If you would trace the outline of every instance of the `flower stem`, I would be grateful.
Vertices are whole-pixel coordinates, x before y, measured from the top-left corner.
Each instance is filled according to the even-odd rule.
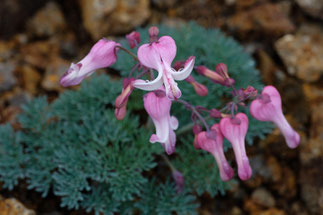
[[[139,61],[139,60],[137,56],[127,49],[121,46],[116,46],[116,48],[118,48],[122,50],[133,57],[138,63]]]
[[[176,169],[167,157],[163,154],[161,154],[161,156],[164,160],[171,170],[172,172],[176,171]]]
[[[195,106],[194,106],[187,102],[183,100],[179,100],[181,99],[177,100],[173,100],[176,102],[183,104],[195,114],[203,124],[206,129],[206,131],[209,131],[210,129],[205,120],[201,115],[196,109]]]
[[[128,76],[130,78],[135,70],[139,67],[140,64],[138,63],[134,65],[131,69]]]

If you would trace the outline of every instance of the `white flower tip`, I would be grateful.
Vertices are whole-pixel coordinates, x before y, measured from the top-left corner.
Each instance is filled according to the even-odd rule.
[[[288,147],[293,149],[297,147],[300,143],[300,135],[295,131],[293,131],[293,135],[290,136],[285,138],[286,140],[286,144],[287,142]]]

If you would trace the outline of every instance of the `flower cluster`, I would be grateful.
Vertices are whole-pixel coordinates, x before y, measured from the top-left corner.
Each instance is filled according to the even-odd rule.
[[[194,139],[193,146],[197,149],[205,150],[213,155],[218,166],[222,180],[227,181],[233,178],[235,172],[225,157],[223,146],[223,141],[225,137],[231,144],[235,155],[239,176],[242,181],[251,178],[252,172],[245,146],[245,139],[248,129],[249,121],[246,114],[239,112],[239,108],[248,107],[247,102],[251,102],[249,109],[251,116],[260,121],[270,121],[276,124],[285,138],[288,147],[295,148],[300,144],[300,136],[290,125],[283,114],[280,94],[274,86],[266,86],[260,94],[254,87],[249,86],[245,89],[236,89],[234,79],[229,76],[228,69],[224,63],[219,63],[214,71],[202,65],[195,66],[195,56],[188,56],[187,60],[175,62],[172,66],[177,50],[176,44],[172,37],[168,36],[158,37],[159,31],[157,27],[150,27],[149,32],[150,42],[140,45],[140,35],[137,31],[126,35],[130,48],[137,48],[137,56],[117,42],[105,39],[99,40],[82,60],[76,64],[72,63],[70,68],[60,79],[61,85],[65,87],[79,84],[85,78],[92,74],[96,69],[108,67],[116,62],[118,51],[122,50],[129,54],[137,61],[131,70],[128,77],[123,79],[122,93],[115,99],[115,115],[118,120],[122,120],[126,116],[128,99],[135,88],[150,91],[143,97],[144,107],[154,124],[156,134],[152,134],[149,141],[153,143],[158,142],[164,147],[166,153],[170,155],[175,152],[176,136],[175,131],[179,125],[178,119],[170,114],[172,103],[176,102],[183,104],[192,114]],[[181,91],[176,82],[183,80],[192,85],[196,93],[201,96],[208,96],[208,88],[195,80],[191,74],[193,70],[217,84],[230,88],[233,96],[232,101],[227,103],[222,109],[209,109],[191,104],[181,99]],[[181,174],[174,168],[174,178],[179,180],[180,188],[185,181]],[[211,118],[216,119],[217,122],[210,127],[206,121]],[[140,79],[146,75],[147,80]],[[154,79],[154,71],[158,73]]]

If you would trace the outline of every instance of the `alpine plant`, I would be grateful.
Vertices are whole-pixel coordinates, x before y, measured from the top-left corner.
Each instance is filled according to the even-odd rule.
[[[245,144],[245,137],[248,130],[249,121],[247,115],[239,111],[239,107],[246,107],[247,103],[251,102],[249,110],[252,117],[260,121],[271,121],[279,128],[289,148],[296,148],[300,142],[300,136],[290,125],[283,114],[280,94],[274,86],[265,86],[260,95],[254,87],[249,86],[245,89],[236,89],[234,79],[229,76],[228,69],[224,63],[219,63],[214,70],[208,68],[202,65],[195,65],[195,56],[187,56],[187,60],[173,62],[177,51],[176,43],[172,37],[168,36],[158,37],[159,31],[157,27],[150,27],[149,32],[149,42],[144,44],[140,45],[140,34],[135,31],[125,36],[131,49],[137,48],[137,56],[117,42],[103,38],[96,43],[85,57],[76,64],[72,63],[69,69],[60,79],[60,83],[63,87],[67,87],[80,84],[83,79],[91,75],[96,69],[108,67],[116,63],[118,51],[124,51],[137,61],[129,73],[129,77],[123,79],[122,93],[115,99],[115,119],[122,120],[126,116],[128,99],[135,88],[149,92],[143,96],[144,108],[155,125],[155,133],[148,139],[152,143],[159,142],[167,154],[171,155],[175,152],[176,138],[175,130],[180,126],[176,116],[171,116],[171,107],[174,102],[181,103],[191,112],[193,124],[192,129],[195,137],[192,146],[197,150],[204,150],[208,152],[214,157],[219,169],[222,181],[230,181],[234,175],[234,171],[227,160],[223,148],[224,137],[231,143],[235,157],[238,171],[238,175],[241,180],[248,180],[252,175],[252,171],[247,154]],[[208,96],[208,90],[206,86],[196,81],[191,74],[194,69],[198,74],[204,76],[214,83],[232,90],[232,100],[220,109],[210,109],[192,104],[180,98],[182,94],[176,81],[184,80],[191,85],[199,96]],[[184,181],[182,174],[177,170],[173,168],[174,177],[177,184],[181,187]],[[207,122],[210,117],[219,121],[210,127]],[[154,78],[154,71],[158,73]]]

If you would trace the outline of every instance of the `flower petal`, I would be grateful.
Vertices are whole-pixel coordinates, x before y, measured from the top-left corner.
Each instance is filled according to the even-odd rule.
[[[169,70],[164,69],[163,72],[163,80],[165,88],[166,96],[167,94],[168,98],[172,100],[177,99],[181,97],[181,92],[179,88],[178,89],[178,85],[174,80],[172,76],[168,71]]]
[[[278,115],[280,115],[281,116],[276,119],[275,118],[274,122],[279,128],[282,133],[289,148],[296,148],[300,143],[300,137],[298,133],[292,128],[282,113]]]
[[[63,87],[67,87],[79,84],[84,78],[84,76],[80,76],[79,73],[79,72],[83,65],[79,63],[77,64],[71,63],[71,65],[67,72],[60,78],[60,83]]]
[[[169,138],[168,140],[164,145],[165,150],[168,155],[172,154],[175,150],[176,139],[176,135],[174,131],[171,129],[169,129]]]
[[[166,118],[162,118],[159,120],[152,119],[154,123],[156,131],[156,134],[153,134],[150,139],[150,142],[153,143],[157,142],[164,143],[168,141],[169,137],[169,126],[168,119]]]
[[[143,90],[150,91],[159,89],[163,84],[162,73],[163,72],[159,72],[157,78],[151,81],[146,81],[139,79],[138,79],[133,82],[133,86],[136,88]]]
[[[156,49],[158,49],[158,51],[162,60],[165,64],[171,65],[171,64],[175,57],[177,48],[174,39],[169,36],[163,36],[157,41],[159,42],[153,43],[153,44]]]
[[[161,63],[162,63],[160,55],[158,51],[154,45],[154,43],[150,44],[145,44],[139,47],[137,53],[138,58],[141,64],[149,68],[152,68],[156,70],[161,70]]]
[[[171,116],[170,119],[170,125],[173,130],[176,130],[178,127],[179,123],[176,117],[175,116]]]
[[[194,55],[193,57],[192,55],[188,60],[186,64],[185,62],[185,66],[182,70],[176,71],[172,70],[172,69],[168,71],[171,73],[175,80],[183,80],[187,78],[191,73],[194,67],[195,59]]]

